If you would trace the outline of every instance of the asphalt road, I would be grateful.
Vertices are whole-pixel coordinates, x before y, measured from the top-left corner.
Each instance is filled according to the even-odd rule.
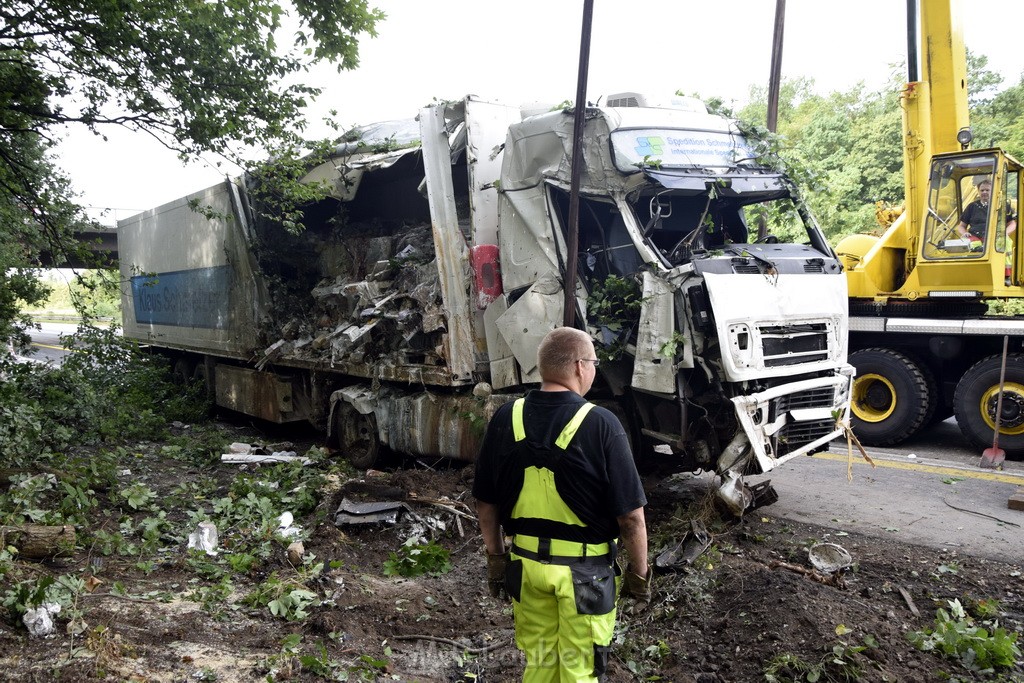
[[[952,418],[898,448],[866,448],[874,466],[865,461],[855,446],[850,457],[845,443],[834,443],[828,452],[788,462],[768,474],[750,478],[753,483],[769,478],[780,497],[778,502],[753,513],[811,523],[836,529],[837,534],[853,531],[934,548],[954,554],[984,557],[1019,564],[1024,562],[1024,512],[1008,509],[1008,498],[1019,490],[1024,493],[1024,462],[1005,461],[999,469],[980,468],[981,453],[967,446]],[[842,535],[829,539],[842,545]]]
[[[26,358],[32,360],[60,365],[64,356],[70,353],[61,343],[59,338],[61,334],[73,334],[77,329],[77,324],[44,322],[40,324],[41,330],[32,330],[32,345],[33,353]]]

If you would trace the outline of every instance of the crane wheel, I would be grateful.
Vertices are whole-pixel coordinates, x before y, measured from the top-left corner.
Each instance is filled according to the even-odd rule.
[[[902,353],[887,348],[868,348],[851,353],[848,360],[857,370],[851,398],[851,420],[853,431],[861,442],[868,445],[884,446],[896,444],[914,435],[925,425],[935,409],[935,393],[930,390],[928,378],[917,363]]]
[[[334,433],[341,454],[357,469],[370,469],[376,464],[380,450],[380,445],[374,414],[363,415],[348,403],[340,401],[335,408],[334,417]]]
[[[1001,355],[993,355],[979,361],[966,372],[956,387],[954,405],[956,419],[962,433],[972,445],[980,449],[992,447],[995,425],[995,416],[998,399]],[[999,447],[1005,451],[1007,459],[1024,459],[1024,355],[1010,354],[1007,359],[1000,423]]]

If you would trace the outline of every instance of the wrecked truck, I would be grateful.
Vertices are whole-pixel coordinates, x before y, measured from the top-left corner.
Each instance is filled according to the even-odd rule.
[[[372,466],[382,446],[408,454],[472,460],[493,410],[539,383],[534,352],[540,339],[563,320],[565,282],[574,283],[577,325],[591,332],[602,361],[589,399],[616,412],[626,427],[638,458],[657,458],[674,471],[712,470],[721,476],[720,496],[738,513],[755,502],[742,477],[819,450],[842,432],[853,371],[846,361],[847,294],[840,263],[788,177],[763,162],[734,122],[711,114],[698,101],[677,99],[659,107],[631,93],[585,109],[578,228],[578,273],[566,278],[573,111],[560,110],[524,117],[519,109],[471,98],[424,107],[415,118],[359,127],[344,137],[328,160],[310,169],[304,181],[326,183],[329,196],[304,208],[302,231],[288,231],[254,198],[247,178],[234,179],[118,223],[125,335],[171,356],[176,375],[204,383],[217,405],[274,422],[306,420],[324,429],[358,468]]]

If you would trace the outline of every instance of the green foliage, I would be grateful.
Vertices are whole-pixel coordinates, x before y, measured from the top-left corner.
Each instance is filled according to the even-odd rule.
[[[643,302],[641,288],[636,279],[610,275],[603,281],[594,282],[587,300],[588,323],[602,327],[612,335],[612,341],[608,342],[596,341],[597,356],[602,360],[616,360],[624,354],[626,347],[638,324]]]
[[[120,319],[120,289],[119,274],[113,270],[94,269],[76,272],[70,280],[52,278],[39,282],[48,288],[48,293],[44,300],[23,307],[23,311],[31,313],[37,318],[45,318],[49,315],[78,315],[88,320],[97,319]]]
[[[948,601],[950,610],[938,609],[933,630],[916,631],[907,634],[908,639],[918,649],[927,652],[935,652],[947,658],[958,661],[966,670],[981,672],[991,672],[998,668],[1009,668],[1014,666],[1016,659],[1021,657],[1021,651],[1017,644],[1019,634],[1008,632],[993,621],[989,628],[979,625],[967,614],[959,600]]]
[[[18,316],[18,301],[35,305],[46,293],[31,280],[42,251],[88,259],[89,250],[72,239],[73,230],[88,223],[68,180],[54,164],[51,149],[68,125],[101,134],[112,125],[147,133],[187,159],[211,152],[245,168],[252,153],[288,154],[297,149],[306,124],[301,112],[320,91],[303,83],[302,75],[319,62],[333,62],[340,71],[358,65],[358,38],[373,34],[384,13],[370,7],[367,0],[233,3],[211,3],[200,0],[86,0],[71,4],[49,0],[10,0],[0,15],[0,131],[0,290],[0,343],[17,336],[27,322]],[[284,183],[278,197],[284,202],[297,185]],[[284,35],[286,25],[295,27],[293,35]]]
[[[119,496],[124,499],[131,509],[136,510],[150,509],[152,503],[157,496],[156,492],[145,485],[141,483],[133,483],[119,491]]]
[[[36,581],[22,581],[6,589],[0,602],[17,621],[29,610],[36,608],[45,602],[49,588],[56,582],[53,576],[45,576]]]
[[[685,346],[687,339],[685,335],[677,331],[673,331],[672,336],[661,347],[659,351],[660,355],[668,359],[675,359]]]
[[[174,420],[192,421],[205,415],[207,401],[196,387],[183,392],[170,381],[166,362],[161,358],[143,354],[134,342],[121,338],[115,330],[83,326],[68,340],[76,349],[59,368],[0,360],[0,372],[5,380],[0,386],[0,432],[0,451],[6,454],[11,464],[45,461],[55,454],[75,446],[127,438],[153,438],[163,433],[168,422]]]
[[[792,653],[786,652],[776,655],[769,661],[764,670],[764,678],[767,683],[794,683],[806,681],[808,683],[847,683],[864,680],[864,651],[877,648],[878,644],[873,636],[867,634],[860,645],[837,641],[818,661],[811,661]],[[849,633],[848,629],[840,626],[836,632]]]
[[[427,574],[435,576],[449,572],[452,568],[449,551],[432,541],[425,544],[417,543],[414,538],[402,546],[397,553],[390,553],[389,559],[384,562],[383,571],[386,576],[392,576],[413,577]]]
[[[300,582],[294,579],[283,579],[276,571],[245,598],[244,602],[253,606],[264,606],[268,608],[273,616],[290,621],[299,621],[305,619],[309,614],[309,609],[319,604],[317,595]]]

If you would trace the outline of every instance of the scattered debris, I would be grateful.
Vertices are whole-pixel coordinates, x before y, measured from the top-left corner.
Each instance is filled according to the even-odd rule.
[[[335,521],[336,526],[385,523],[392,524],[396,523],[403,512],[409,512],[408,506],[404,502],[390,501],[355,503],[344,497],[336,512]]]
[[[849,567],[852,563],[852,557],[846,549],[836,543],[818,543],[810,547],[808,551],[809,560],[816,570],[824,574],[833,574]]]
[[[295,541],[290,544],[287,549],[287,557],[289,562],[294,566],[298,566],[302,564],[304,553],[304,544],[300,541]]]
[[[218,534],[216,526],[211,522],[199,522],[197,530],[189,535],[188,544],[188,548],[201,550],[212,556],[217,554]]]
[[[669,570],[678,569],[685,565],[690,565],[702,554],[707,550],[711,543],[711,537],[704,526],[699,520],[693,519],[691,523],[691,528],[676,545],[665,550],[657,556],[654,563],[657,568],[663,570]]]
[[[298,460],[305,466],[312,462],[310,458],[297,455],[296,451],[283,448],[277,451],[264,446],[236,442],[229,445],[228,452],[221,455],[221,462],[228,464],[288,462]],[[292,444],[283,445],[290,449]]]
[[[44,603],[38,607],[26,610],[23,616],[23,622],[32,637],[44,637],[52,634],[55,630],[53,616],[61,612],[61,606],[56,603]]]
[[[776,560],[770,562],[768,566],[772,568],[781,568],[801,574],[816,582],[827,585],[839,588],[846,588],[845,581],[841,572],[826,575],[814,570],[787,562]]]
[[[276,532],[279,535],[284,538],[289,538],[297,536],[301,533],[301,527],[293,524],[294,520],[294,515],[290,512],[284,512],[278,517],[279,525]]]
[[[1008,508],[1013,510],[1024,511],[1024,487],[1020,487],[1016,492],[1009,497],[1008,502]]]
[[[907,589],[902,586],[897,586],[898,591],[905,601],[912,614],[915,616],[920,616],[920,612]]]
[[[259,463],[275,463],[280,462],[301,461],[303,465],[309,465],[312,461],[307,457],[299,456],[293,451],[283,451],[266,454],[241,454],[227,453],[221,455],[221,462],[228,464]]]

